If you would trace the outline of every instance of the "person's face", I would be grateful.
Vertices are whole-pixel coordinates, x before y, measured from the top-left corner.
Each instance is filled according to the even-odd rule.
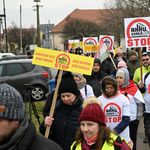
[[[125,78],[118,76],[116,77],[118,85],[120,85],[121,86],[125,84]]]
[[[142,62],[145,67],[146,67],[150,64],[150,60],[149,56],[142,56]]]
[[[137,58],[136,55],[131,55],[130,58],[131,60],[135,60]]]
[[[80,123],[80,127],[82,132],[85,138],[86,137],[88,139],[92,138],[93,137],[98,133],[99,127],[98,123],[91,121],[81,121]]]
[[[100,70],[100,66],[99,63],[94,63],[92,71],[93,69],[94,72],[98,72]]]
[[[75,101],[76,97],[77,96],[72,93],[69,93],[65,92],[67,93],[62,93],[61,96],[61,100],[62,98],[63,103],[70,105],[71,105],[72,102]]]
[[[120,57],[123,55],[120,53],[117,54],[119,58]]]
[[[0,143],[5,143],[9,141],[10,139],[14,134],[18,128],[19,126],[19,121],[8,121],[4,119],[0,119]]]
[[[75,82],[76,81],[80,81],[80,79],[77,75],[73,75],[74,77]]]
[[[108,84],[105,86],[105,90],[108,95],[111,96],[114,94],[115,89],[112,84]]]

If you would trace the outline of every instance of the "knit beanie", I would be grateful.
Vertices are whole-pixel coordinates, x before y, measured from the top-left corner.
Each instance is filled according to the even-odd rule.
[[[120,47],[117,51],[117,54],[120,53],[122,54],[122,49]]]
[[[83,107],[85,107],[82,111],[78,120],[80,124],[81,121],[91,121],[99,123],[105,126],[106,126],[105,121],[105,116],[103,110],[102,111],[100,104],[101,106],[101,104],[96,97],[91,97],[89,98],[84,100],[83,105]]]
[[[119,69],[116,74],[116,78],[118,76],[125,78],[125,74],[123,70],[121,69]]]
[[[18,91],[14,88],[11,86],[7,84],[0,84],[0,117],[1,119],[12,120],[16,120],[20,121],[23,120],[23,119],[25,115],[25,110],[22,97]]]
[[[127,68],[126,63],[124,61],[120,61],[118,64],[118,68],[121,67]]]
[[[67,77],[69,78],[65,78],[61,80],[59,87],[58,94],[61,95],[63,93],[70,92],[68,93],[73,93],[74,95],[78,95],[78,90],[77,85],[74,79],[72,78],[74,77]]]
[[[136,55],[134,56],[138,57],[137,52],[133,50],[131,50],[129,54],[129,57],[133,55]]]
[[[78,76],[80,79],[81,80],[83,76],[83,74],[72,72],[72,74]]]

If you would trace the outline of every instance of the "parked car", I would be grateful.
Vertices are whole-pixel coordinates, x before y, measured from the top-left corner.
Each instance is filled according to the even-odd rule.
[[[15,54],[11,53],[0,53],[0,58],[5,57],[17,56]]]
[[[41,66],[32,64],[32,59],[19,59],[17,60],[12,60],[0,62],[0,83],[6,83],[12,86],[18,90],[21,94],[23,94],[24,86],[24,84],[30,84],[33,88],[31,91],[31,95],[34,101],[37,101],[42,100],[45,98],[45,94],[48,92],[49,86],[47,83],[48,81],[48,68],[46,67]]]
[[[9,60],[20,59],[26,59],[27,57],[27,55],[16,55],[14,56],[8,57],[4,57],[0,58],[0,62],[3,61]]]

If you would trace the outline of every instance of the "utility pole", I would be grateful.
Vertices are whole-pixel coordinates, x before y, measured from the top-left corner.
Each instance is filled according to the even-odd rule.
[[[4,14],[1,15],[0,13],[0,17],[4,17],[5,25],[5,33],[6,45],[6,54],[8,52],[7,39],[7,34],[6,23],[6,19],[5,6],[5,0],[3,0],[4,13]]]
[[[0,53],[2,51],[1,42],[2,39],[1,34],[1,28],[2,18],[0,18]]]
[[[22,55],[22,6],[20,4],[20,52]]]
[[[39,18],[39,7],[42,7],[42,5],[38,5],[38,2],[40,2],[40,0],[35,0],[33,1],[37,3],[36,6],[33,7],[36,7],[37,15],[37,46],[40,47],[41,47],[40,35],[40,31],[39,24],[40,24],[39,21],[40,23]]]

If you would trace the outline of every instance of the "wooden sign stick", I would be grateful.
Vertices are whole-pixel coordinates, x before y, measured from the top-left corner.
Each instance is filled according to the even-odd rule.
[[[53,116],[54,111],[57,99],[59,85],[60,83],[63,70],[60,70],[59,73],[57,81],[56,89],[55,90],[52,103],[49,116],[50,117],[52,118]],[[50,129],[50,126],[47,126],[46,128],[45,137],[48,138]]]
[[[140,67],[141,73],[140,71],[141,75],[141,82],[143,82],[142,71],[142,53],[141,46],[139,52],[140,50]]]

